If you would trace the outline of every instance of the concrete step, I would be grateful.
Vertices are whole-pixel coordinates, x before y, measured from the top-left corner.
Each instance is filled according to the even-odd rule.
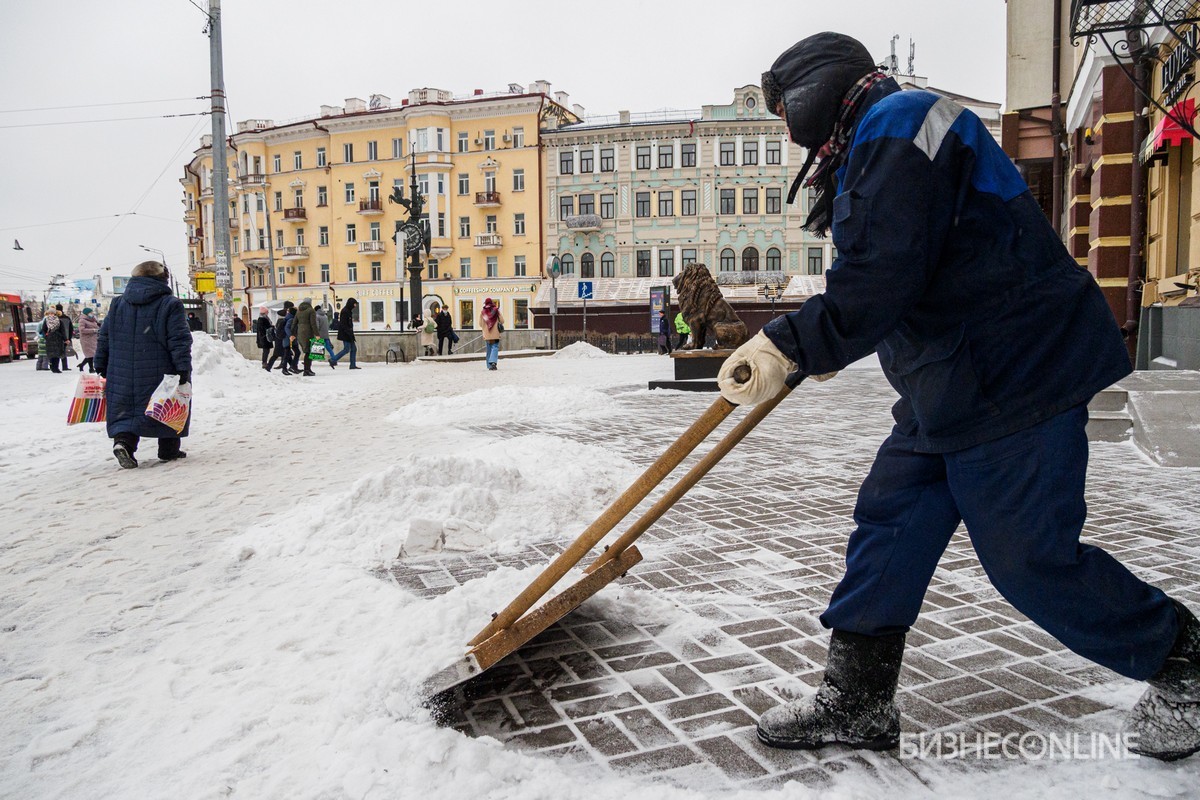
[[[1133,433],[1133,419],[1126,411],[1100,411],[1092,410],[1089,406],[1089,418],[1086,429],[1089,441],[1120,442],[1129,440]]]
[[[1096,394],[1088,405],[1090,412],[1117,411],[1125,411],[1128,405],[1128,393],[1125,389],[1113,388],[1107,388]]]

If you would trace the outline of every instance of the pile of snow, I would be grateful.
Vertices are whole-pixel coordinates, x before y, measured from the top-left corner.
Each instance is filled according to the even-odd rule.
[[[543,421],[587,415],[599,418],[618,412],[617,403],[611,396],[595,390],[575,387],[535,387],[501,386],[448,397],[434,396],[423,398],[397,410],[387,418],[392,422],[423,426],[436,425],[475,425],[530,421]]]
[[[219,398],[224,396],[229,389],[270,385],[274,382],[271,375],[265,372],[258,361],[249,360],[236,351],[231,341],[220,341],[209,335],[201,332],[193,332],[192,357],[192,374],[196,388],[203,396]]]
[[[609,354],[600,349],[585,342],[580,341],[561,349],[554,354],[551,358],[574,359],[584,359],[608,357]]]

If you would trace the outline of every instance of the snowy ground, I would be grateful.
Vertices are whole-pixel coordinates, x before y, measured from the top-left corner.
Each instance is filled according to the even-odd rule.
[[[386,572],[415,523],[450,551],[477,548],[503,553],[539,540],[572,538],[639,472],[627,452],[539,434],[491,439],[465,425],[515,425],[537,419],[600,419],[620,413],[620,395],[670,374],[667,360],[656,356],[516,358],[487,373],[481,364],[366,365],[360,372],[318,366],[315,379],[270,375],[208,339],[197,338],[193,426],[185,462],[158,463],[150,441],[135,472],[117,469],[101,426],[63,424],[76,375],[35,372],[30,362],[0,366],[0,484],[6,492],[0,541],[0,798],[452,798],[606,798],[803,797],[819,791],[794,783],[770,791],[682,788],[647,777],[599,773],[577,763],[522,754],[491,739],[473,739],[435,724],[414,693],[421,680],[451,659],[491,611],[525,585],[530,571],[505,567],[436,598],[403,590]],[[1139,760],[1018,765],[964,778],[961,768],[932,773],[937,794],[1024,797],[1195,796],[1200,759],[1170,766]],[[608,601],[619,615],[637,614],[668,627],[691,625],[677,606],[648,591],[624,590]],[[868,765],[819,790],[824,797],[895,797],[895,787],[876,782]],[[662,393],[663,419],[681,425],[682,395]],[[838,392],[836,380],[816,391]]]

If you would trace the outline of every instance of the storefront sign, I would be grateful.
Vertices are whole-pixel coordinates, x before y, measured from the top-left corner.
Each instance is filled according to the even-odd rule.
[[[1178,45],[1162,66],[1161,79],[1165,104],[1174,104],[1191,85],[1187,79],[1191,77],[1191,70],[1195,60],[1194,52],[1200,42],[1200,28],[1194,24],[1181,35],[1184,41]]]
[[[528,291],[532,291],[537,287],[529,288],[521,286],[495,286],[491,287],[454,287],[453,292],[460,295],[475,294],[481,294],[520,293]]]

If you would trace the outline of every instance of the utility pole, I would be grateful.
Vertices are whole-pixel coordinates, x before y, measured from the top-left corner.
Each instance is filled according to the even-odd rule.
[[[262,194],[268,248],[268,261],[270,276],[271,300],[277,300],[277,276],[273,248],[273,234],[270,221],[270,210],[267,201],[265,189]]]
[[[233,332],[232,274],[229,262],[229,219],[228,174],[225,129],[225,101],[221,31],[221,0],[209,0],[209,18],[211,93],[213,180],[213,233],[217,303],[216,301],[216,331],[220,340],[230,340]]]

